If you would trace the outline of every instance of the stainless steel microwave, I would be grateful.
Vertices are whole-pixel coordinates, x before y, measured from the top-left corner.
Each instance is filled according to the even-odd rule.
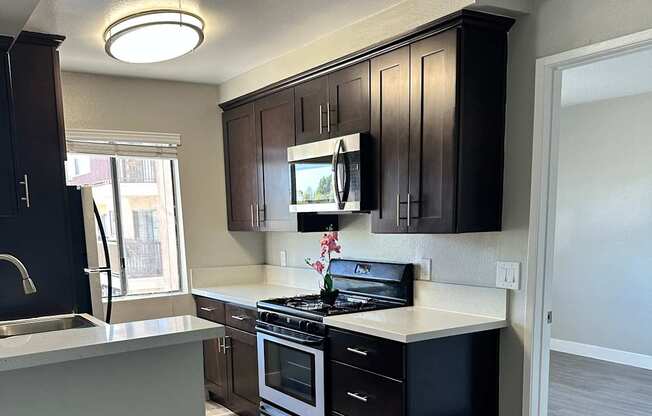
[[[291,186],[290,212],[308,212],[327,213],[367,211],[373,209],[373,171],[370,138],[367,134],[354,134],[291,147],[287,149]]]

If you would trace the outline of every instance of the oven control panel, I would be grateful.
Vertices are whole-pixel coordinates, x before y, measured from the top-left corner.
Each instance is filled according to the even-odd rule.
[[[310,334],[325,336],[325,324],[300,317],[299,317],[268,311],[264,311],[258,310],[258,320],[264,323],[286,328]]]

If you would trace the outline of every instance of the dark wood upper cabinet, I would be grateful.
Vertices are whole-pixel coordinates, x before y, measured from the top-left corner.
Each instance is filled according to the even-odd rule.
[[[258,148],[249,143],[247,149],[256,149],[258,164],[258,197],[241,196],[242,223],[252,224],[249,229],[285,229],[291,222],[285,208],[290,189],[280,148],[291,141],[287,134],[291,121],[290,90],[294,92],[294,132],[297,145],[359,132],[370,132],[374,148],[375,177],[365,180],[376,183],[377,209],[372,212],[371,231],[375,233],[454,233],[501,231],[507,53],[507,33],[515,20],[465,9],[406,33],[222,104],[227,113],[242,108],[243,103],[257,102],[256,134],[259,138]],[[262,226],[246,215],[252,199],[263,206],[253,213],[262,216]],[[296,220],[298,230],[310,231],[303,226],[307,217],[299,215]],[[267,183],[268,178],[279,178],[278,183]]]
[[[298,85],[295,89],[296,144],[303,144],[359,132],[369,132],[369,61],[360,63]]]
[[[234,231],[251,231],[257,229],[257,217],[256,212],[259,208],[257,170],[258,142],[255,135],[255,128],[253,104],[247,104],[223,113],[223,129],[227,198],[228,229]]]
[[[377,232],[407,232],[406,214],[407,210],[406,202],[408,186],[409,122],[410,74],[410,46],[406,46],[371,60],[371,134],[375,148],[376,176],[378,183],[378,209],[372,212],[372,231]]]
[[[370,122],[369,103],[370,99],[369,68],[369,60],[335,72],[329,75],[328,79],[329,91],[329,100],[327,106],[330,115],[327,119],[329,126],[330,137],[336,137],[354,133],[369,131]]]
[[[328,82],[328,76],[323,76],[301,84],[294,88],[295,101],[296,139],[296,144],[304,144],[329,138],[327,122]]]
[[[11,85],[11,76],[9,64],[9,56],[7,51],[12,39],[7,37],[0,36],[0,217],[10,217],[16,215],[18,202],[17,187],[17,182],[15,171],[16,156],[14,149],[13,100]]]
[[[411,64],[411,83],[409,171],[408,204],[410,218],[408,227],[410,232],[455,232],[456,172],[457,165],[455,132],[457,69],[456,57],[457,51],[457,30],[450,30],[439,35],[422,40],[410,46]]]
[[[288,89],[256,101],[254,105],[256,136],[259,143],[258,171],[259,197],[260,205],[261,229],[267,231],[297,231],[297,216],[289,211],[290,199],[289,185],[290,181],[287,157],[287,148],[295,144],[294,114],[294,89]]]
[[[501,229],[506,58],[507,34],[504,26],[497,27],[468,24],[452,28],[409,45],[409,65],[400,49],[372,60],[372,135],[379,150],[379,208],[372,216],[372,233],[451,233],[497,231]],[[396,80],[399,55],[403,67],[409,67],[409,77],[403,73],[400,81]],[[409,105],[405,104],[405,84],[409,84]],[[409,123],[404,117],[409,112]],[[397,92],[398,84],[404,88]]]

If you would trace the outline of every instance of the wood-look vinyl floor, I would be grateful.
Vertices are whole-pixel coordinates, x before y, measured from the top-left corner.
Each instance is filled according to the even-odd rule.
[[[558,352],[551,351],[548,416],[652,416],[652,371]]]
[[[206,405],[206,416],[237,416],[228,409],[218,404],[207,400]]]

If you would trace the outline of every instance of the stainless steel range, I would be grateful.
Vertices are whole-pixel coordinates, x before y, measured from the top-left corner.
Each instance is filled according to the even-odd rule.
[[[332,305],[321,302],[319,295],[311,295],[267,300],[258,302],[257,338],[258,348],[259,386],[261,401],[260,410],[262,415],[277,416],[286,415],[309,416],[322,416],[326,415],[324,365],[328,352],[328,329],[322,319],[327,316],[407,306],[411,305],[413,300],[413,268],[411,264],[398,264],[336,259],[331,261],[330,271],[333,276],[334,286],[341,293]]]

